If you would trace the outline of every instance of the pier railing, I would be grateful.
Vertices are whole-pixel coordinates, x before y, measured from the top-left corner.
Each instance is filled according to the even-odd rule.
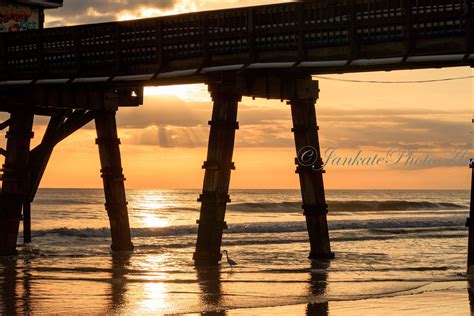
[[[0,82],[6,83],[14,81],[60,83],[84,80],[89,81],[112,80],[116,78],[127,80],[153,79],[167,74],[208,72],[214,69],[229,70],[245,68],[313,67],[312,73],[338,71],[349,66],[360,66],[360,60],[374,59],[398,64],[413,56],[453,55],[466,56],[458,63],[466,65],[472,50],[472,8],[474,1],[470,0],[317,0],[311,1],[203,12],[131,21],[53,28],[43,30],[0,34]],[[359,59],[359,65],[350,63]]]

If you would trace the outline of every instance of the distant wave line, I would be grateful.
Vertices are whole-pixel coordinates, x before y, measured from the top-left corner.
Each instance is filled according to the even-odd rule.
[[[464,229],[465,216],[455,216],[457,217],[441,218],[437,217],[421,218],[384,219],[376,220],[355,221],[351,220],[337,220],[328,222],[330,229],[334,231],[352,229],[395,229],[400,230],[400,233],[409,233],[402,230],[409,229],[423,228],[425,234],[427,229],[432,228],[433,233],[439,231],[439,227],[446,227]],[[289,233],[302,232],[306,231],[305,222],[274,222],[260,223],[238,224],[231,224],[228,230],[226,231],[226,235],[249,233]],[[198,228],[194,225],[184,225],[182,226],[159,227],[149,228],[132,228],[132,235],[135,237],[155,237],[184,236],[195,235]],[[102,238],[111,236],[109,228],[65,228],[58,228],[34,231],[32,235],[37,236],[56,235],[68,237],[77,237]],[[386,232],[392,234],[395,232]]]
[[[426,201],[410,201],[398,200],[376,201],[363,201],[351,200],[349,201],[328,201],[329,209],[330,212],[352,212],[363,211],[367,212],[374,211],[394,211],[417,210],[464,210],[470,208],[466,205],[447,202],[440,202],[438,203]],[[301,202],[273,202],[261,203],[247,202],[245,203],[239,203],[231,204],[227,207],[230,210],[246,212],[256,212],[268,210],[275,211],[282,211],[286,212],[290,210],[301,210]]]

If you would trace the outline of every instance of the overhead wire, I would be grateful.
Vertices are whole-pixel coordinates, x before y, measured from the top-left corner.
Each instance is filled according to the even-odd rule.
[[[324,76],[315,75],[313,78],[336,81],[345,82],[359,83],[382,84],[414,84],[429,83],[449,81],[472,79],[474,78],[474,76],[453,77],[449,78],[432,79],[424,80],[417,80],[397,81],[393,81],[371,80],[363,80],[349,79],[335,78]]]

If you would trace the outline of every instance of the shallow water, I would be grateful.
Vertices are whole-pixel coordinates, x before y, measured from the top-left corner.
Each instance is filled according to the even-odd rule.
[[[145,314],[218,312],[232,314],[285,312],[284,307],[274,310],[275,306],[286,306],[296,314],[345,314],[377,310],[376,302],[386,300],[387,307],[401,297],[420,297],[442,293],[463,303],[458,311],[469,311],[468,281],[464,275],[467,239],[467,232],[464,226],[468,211],[469,191],[328,191],[330,210],[329,218],[332,244],[337,259],[327,262],[310,262],[307,258],[309,248],[299,200],[299,192],[294,190],[239,190],[231,192],[233,203],[229,206],[227,220],[230,227],[224,234],[223,246],[239,264],[231,269],[226,265],[213,269],[195,269],[192,260],[197,228],[195,222],[199,215],[198,190],[130,190],[128,196],[133,239],[136,249],[133,253],[111,254],[107,215],[103,208],[102,190],[50,190],[40,190],[33,208],[33,243],[20,248],[19,257],[0,260],[0,313]]]

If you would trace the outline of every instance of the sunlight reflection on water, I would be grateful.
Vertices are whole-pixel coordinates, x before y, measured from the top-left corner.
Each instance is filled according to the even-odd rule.
[[[35,205],[33,245],[19,247],[20,257],[0,262],[0,314],[78,314],[149,315],[210,312],[214,315],[232,315],[239,312],[233,309],[243,308],[241,315],[277,314],[275,310],[254,308],[269,306],[301,304],[298,310],[290,306],[283,315],[306,313],[324,315],[329,309],[332,315],[351,314],[355,307],[370,306],[363,302],[373,299],[371,309],[377,304],[376,299],[384,299],[388,304],[397,300],[393,295],[416,297],[428,293],[442,293],[446,304],[454,302],[460,312],[469,307],[465,278],[459,275],[465,270],[466,210],[463,205],[467,203],[469,195],[462,192],[405,192],[403,205],[410,206],[413,201],[430,201],[430,209],[411,208],[388,211],[375,208],[379,201],[399,199],[394,192],[382,191],[329,191],[330,201],[365,201],[370,207],[366,210],[340,208],[330,214],[331,237],[336,259],[326,266],[314,266],[307,260],[308,248],[307,234],[301,213],[298,191],[241,191],[234,193],[236,203],[230,205],[226,219],[230,228],[224,233],[223,246],[239,264],[231,269],[226,265],[213,269],[195,269],[192,260],[196,237],[198,212],[197,191],[187,190],[131,190],[128,197],[135,252],[110,254],[110,239],[103,207],[101,190],[42,190]],[[461,206],[445,210],[435,207],[438,202],[456,203]],[[66,228],[51,230],[56,224]]]

